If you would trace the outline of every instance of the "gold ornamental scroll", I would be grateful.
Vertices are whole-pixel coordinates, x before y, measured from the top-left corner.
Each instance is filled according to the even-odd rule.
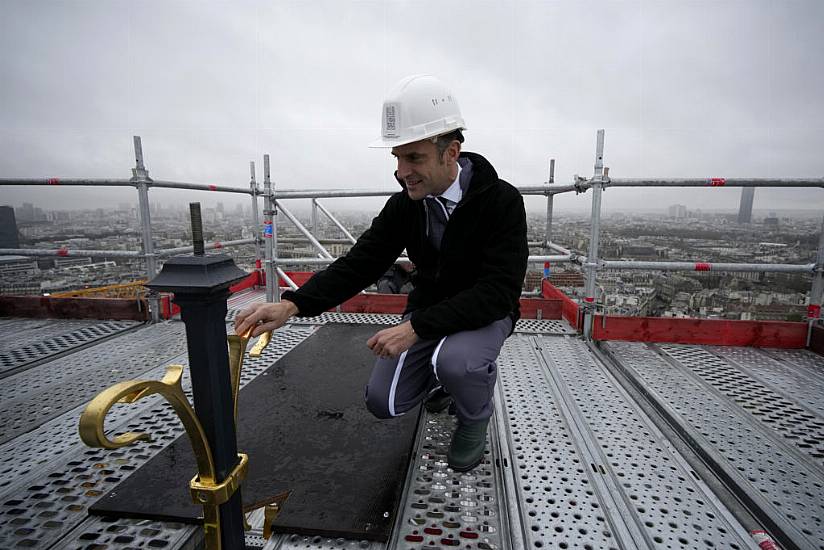
[[[235,425],[237,425],[238,405],[239,390],[241,374],[245,352],[250,336],[250,330],[242,335],[231,335],[227,336],[229,351],[229,359],[230,377],[234,410],[234,415]]]
[[[271,341],[272,331],[266,331],[260,335],[259,339],[249,352],[249,357],[260,357],[263,351]]]
[[[198,473],[189,484],[192,501],[203,506],[205,544],[207,549],[214,550],[220,549],[221,529],[219,518],[219,506],[227,501],[237,490],[245,477],[249,458],[243,453],[238,454],[239,462],[224,480],[217,480],[213,457],[203,429],[181,386],[181,382],[184,366],[171,364],[161,380],[135,380],[118,383],[101,392],[84,409],[79,422],[79,433],[82,441],[88,446],[110,449],[115,449],[129,445],[141,440],[151,440],[151,434],[139,432],[128,432],[109,438],[104,429],[106,416],[115,403],[134,403],[143,398],[156,394],[163,396],[168,401],[183,424],[196,458]],[[239,384],[242,356],[245,346],[245,341],[241,347],[240,361],[236,363],[237,372],[233,376],[233,395],[237,401],[237,392],[234,380]]]

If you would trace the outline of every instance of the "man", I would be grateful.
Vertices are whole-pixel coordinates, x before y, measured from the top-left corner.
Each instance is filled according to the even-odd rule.
[[[234,328],[239,334],[251,329],[253,336],[281,327],[294,315],[314,316],[346,300],[379,279],[405,249],[416,270],[402,323],[380,331],[366,342],[378,358],[366,389],[366,405],[375,416],[387,418],[404,414],[426,398],[426,409],[440,413],[454,400],[458,422],[447,457],[449,466],[458,471],[468,471],[482,462],[496,376],[496,359],[519,314],[519,299],[528,256],[525,213],[521,193],[498,177],[493,167],[480,155],[461,152],[464,124],[456,99],[439,80],[426,74],[404,78],[392,91],[383,106],[382,137],[370,146],[388,148],[397,160],[396,178],[404,190],[392,196],[348,254],[314,276],[298,290],[285,292],[279,304],[256,304],[238,315]]]

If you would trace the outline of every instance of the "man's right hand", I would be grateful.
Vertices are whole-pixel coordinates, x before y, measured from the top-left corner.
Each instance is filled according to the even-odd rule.
[[[268,331],[272,331],[284,325],[290,318],[298,313],[298,308],[292,301],[284,300],[279,303],[258,303],[254,304],[237,314],[234,327],[236,334],[242,335],[250,331],[250,337],[254,337]]]

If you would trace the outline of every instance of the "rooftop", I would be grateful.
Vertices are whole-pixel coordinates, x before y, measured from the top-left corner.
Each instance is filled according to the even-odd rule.
[[[443,460],[454,420],[449,415],[423,413],[398,517],[389,544],[291,535],[262,536],[262,511],[251,514],[247,546],[266,549],[401,548],[673,548],[758,548],[758,530],[765,529],[786,548],[824,548],[824,357],[809,350],[663,343],[612,340],[590,345],[563,319],[521,319],[499,357],[499,380],[485,463],[466,475],[450,471]],[[88,516],[88,507],[184,432],[168,407],[156,397],[111,410],[106,428],[115,431],[150,429],[156,438],[116,451],[87,448],[76,435],[80,411],[95,394],[116,382],[136,378],[159,379],[168,363],[188,364],[183,323],[175,318],[156,324],[124,321],[0,318],[0,548],[190,548],[203,538],[199,527],[174,523]],[[397,314],[327,313],[315,318],[298,320],[276,332],[266,354],[245,361],[242,383],[247,383],[326,323],[349,322],[368,324],[396,322]],[[248,303],[265,300],[262,290],[250,289],[231,296],[227,323]]]

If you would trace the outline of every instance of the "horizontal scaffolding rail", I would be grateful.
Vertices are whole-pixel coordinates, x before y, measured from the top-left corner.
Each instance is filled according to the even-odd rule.
[[[525,187],[519,188],[522,194],[537,194],[552,195],[575,191],[577,193],[584,192],[597,184],[603,188],[614,187],[696,187],[700,188],[711,187],[766,187],[789,188],[824,188],[824,178],[784,178],[780,179],[770,178],[662,178],[655,179],[639,178],[615,178],[607,177],[587,179],[576,176],[577,182],[571,185],[563,185],[539,187]]]
[[[16,249],[2,248],[0,251],[0,256],[5,255],[27,256],[34,257],[48,257],[52,256],[63,257],[115,257],[140,258],[145,257],[143,253],[138,251],[116,250],[93,250],[71,249],[62,248],[58,249]]]
[[[219,249],[250,244],[255,244],[255,239],[239,239],[241,240],[223,241],[217,241],[205,244],[203,249]],[[156,250],[154,255],[163,257],[194,252],[193,251],[195,247],[190,246],[186,247],[182,247]]]
[[[700,271],[733,272],[772,272],[795,273],[814,273],[817,264],[770,264],[736,263],[686,262],[629,261],[599,261],[598,270],[639,270],[662,271]]]

